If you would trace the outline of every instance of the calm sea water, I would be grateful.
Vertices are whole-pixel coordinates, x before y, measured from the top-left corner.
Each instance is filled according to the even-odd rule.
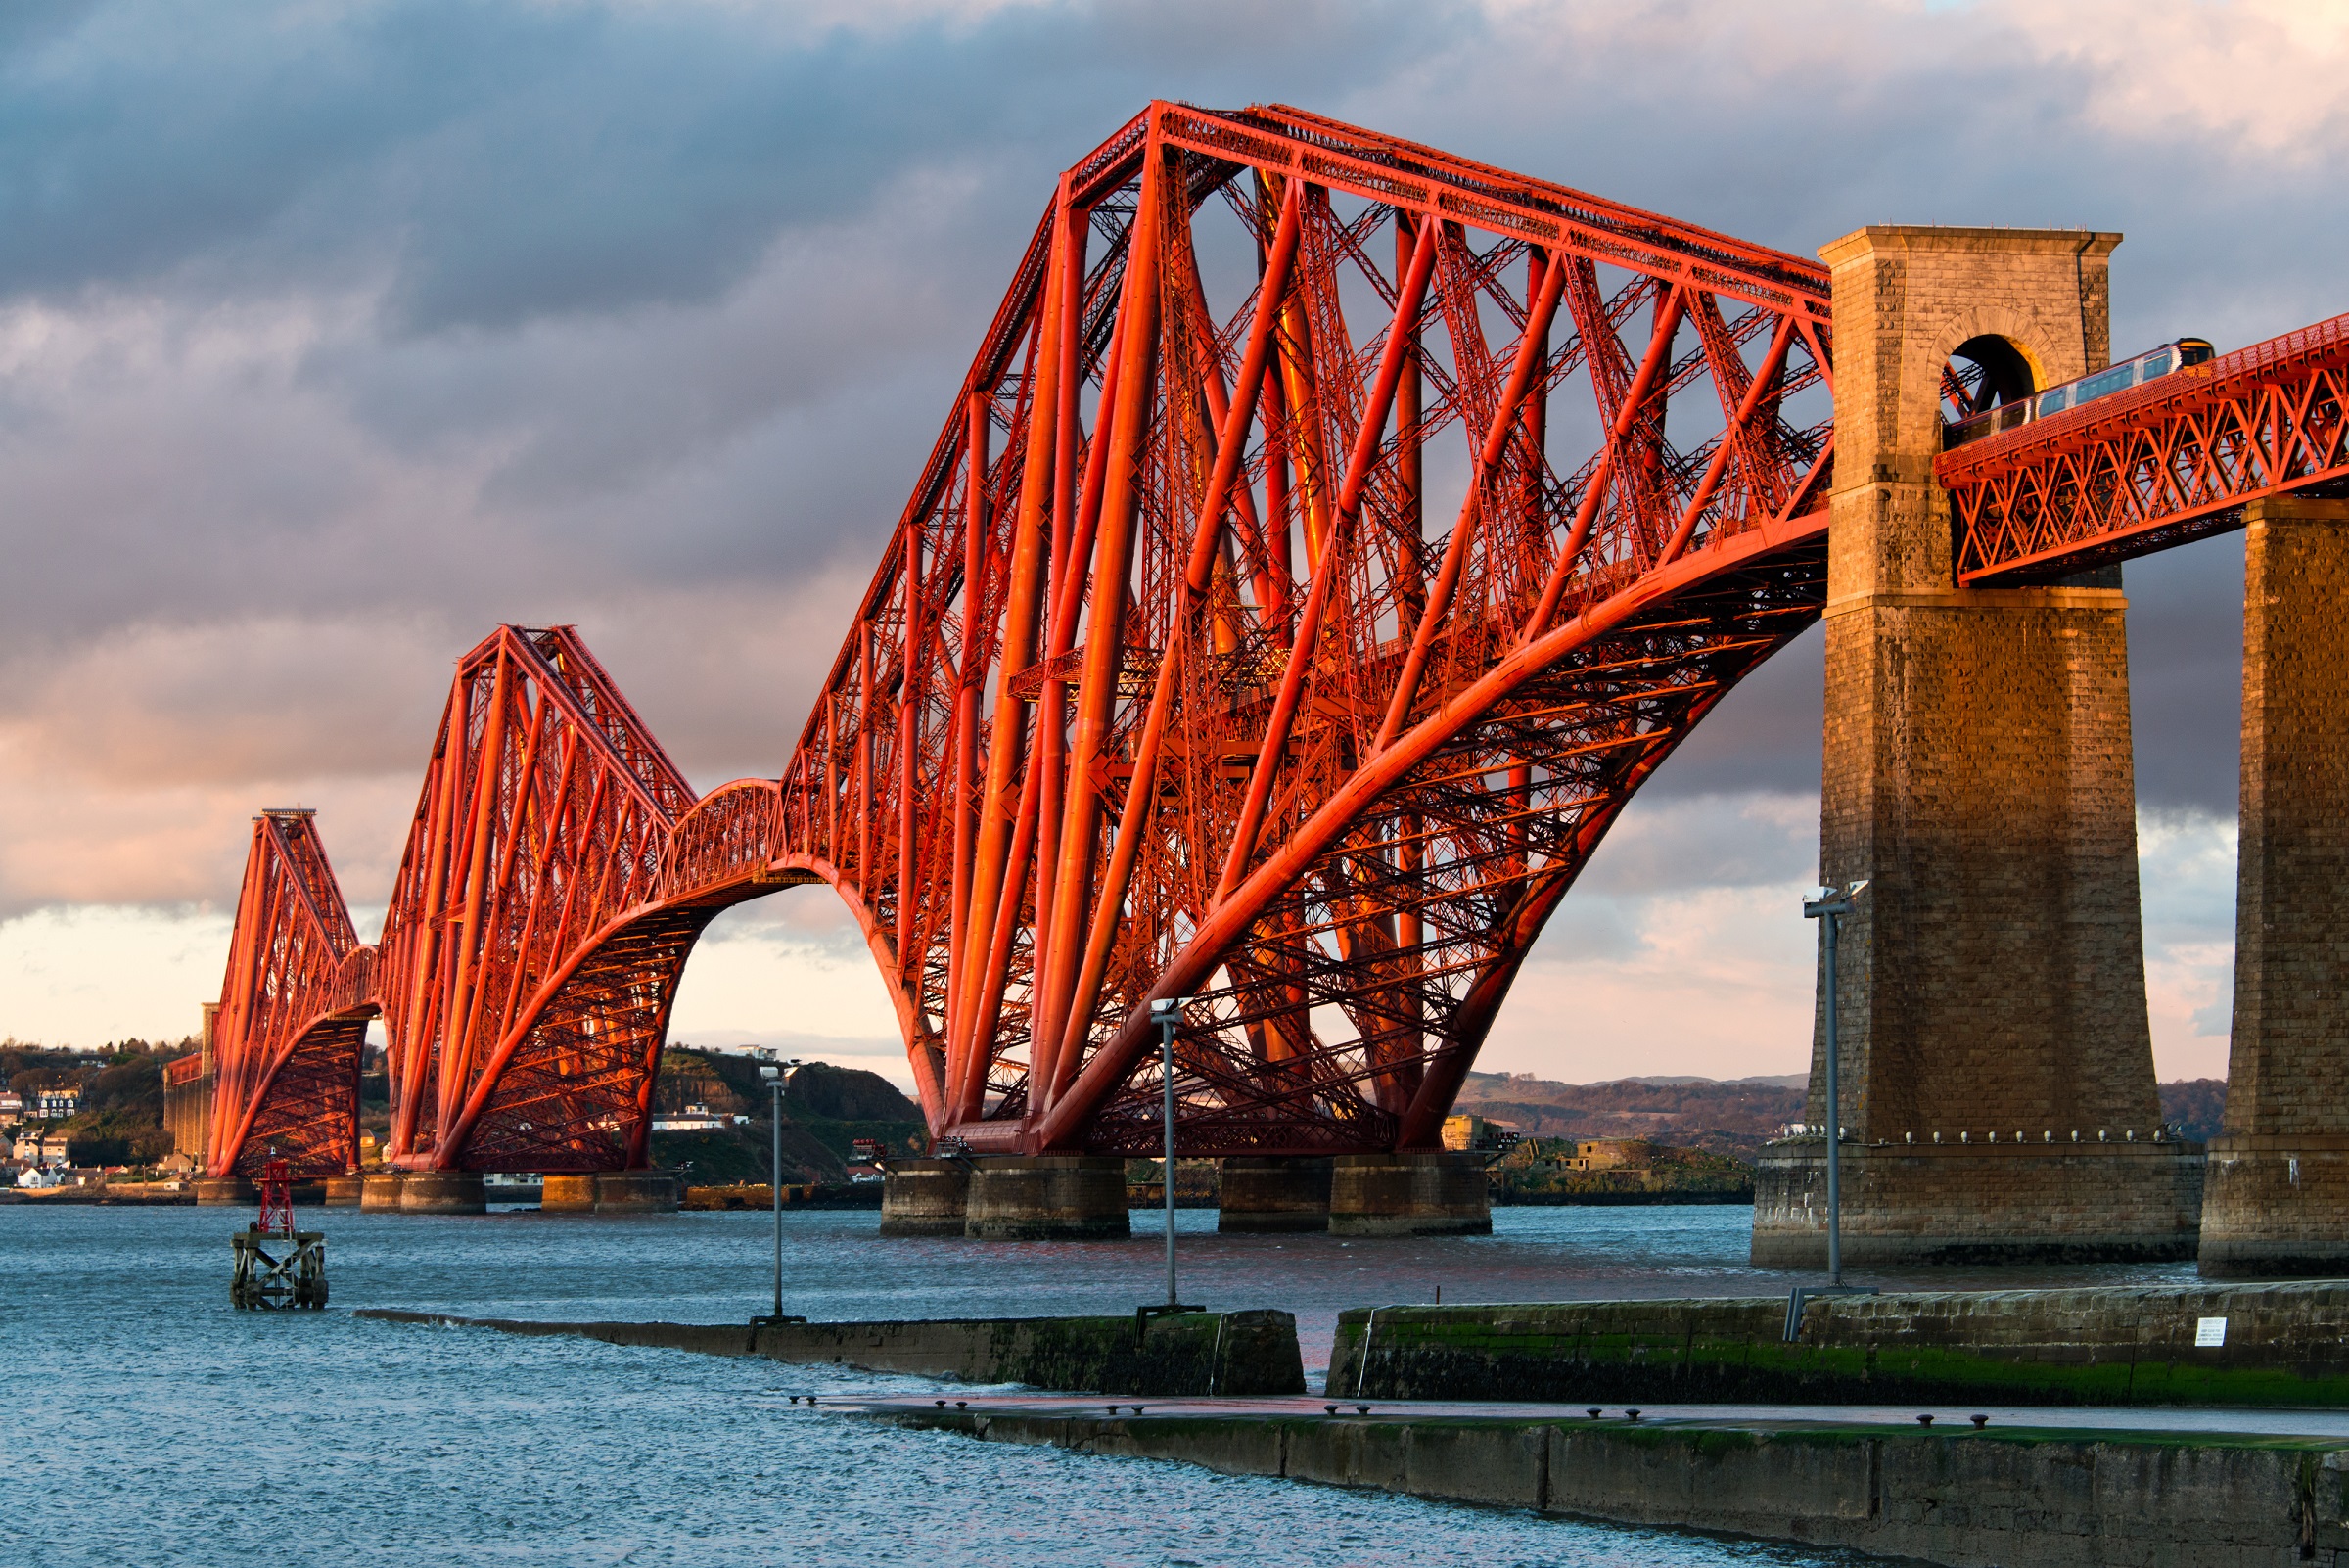
[[[866,1425],[785,1403],[786,1394],[918,1391],[921,1379],[352,1319],[347,1309],[372,1305],[507,1316],[737,1321],[766,1309],[771,1252],[767,1216],[413,1218],[304,1210],[328,1234],[333,1306],[326,1314],[240,1314],[226,1302],[235,1211],[18,1207],[0,1208],[10,1274],[0,1308],[0,1404],[11,1435],[0,1470],[0,1559],[50,1568],[340,1563],[720,1565],[813,1564],[1298,1565],[1480,1563],[1606,1568],[1858,1563],[1844,1554],[1610,1528]],[[1185,1298],[1220,1308],[1277,1306],[1298,1314],[1310,1369],[1321,1367],[1340,1308],[1443,1298],[1453,1302],[1783,1292],[1788,1278],[1743,1265],[1748,1209],[1503,1209],[1494,1237],[1405,1241],[1215,1236],[1212,1211],[1181,1214]],[[786,1216],[786,1309],[820,1318],[1122,1312],[1160,1293],[1162,1233],[1141,1214],[1131,1242],[1036,1245],[880,1239],[865,1213]],[[2184,1268],[1935,1275],[1933,1283],[2006,1284],[2190,1277]]]

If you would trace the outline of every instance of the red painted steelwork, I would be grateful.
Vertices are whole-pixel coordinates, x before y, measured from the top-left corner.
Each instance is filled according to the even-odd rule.
[[[1161,1091],[1142,1018],[1152,995],[1196,996],[1177,1047],[1179,1145],[1194,1154],[1427,1147],[1535,935],[1628,797],[1727,687],[1815,618],[1823,599],[1828,280],[1815,263],[1283,108],[1219,114],[1158,103],[1062,179],[948,419],[781,785],[783,866],[825,878],[849,896],[892,989],[932,1130],[984,1151],[1145,1150]]]
[[[643,1165],[652,1087],[670,1002],[686,953],[719,904],[664,904],[660,875],[672,831],[696,804],[696,795],[573,630],[503,627],[461,660],[415,813],[381,943],[392,1104],[391,1163],[418,1169],[584,1171]]]
[[[565,1171],[641,1163],[652,1073],[685,954],[716,909],[791,882],[826,881],[847,900],[890,988],[931,1130],[984,1151],[1145,1150],[1161,1094],[1143,1019],[1153,996],[1194,997],[1176,1050],[1179,1148],[1196,1155],[1428,1148],[1532,942],[1630,796],[1727,689],[1820,613],[1830,447],[1827,275],[1814,262],[1280,107],[1222,114],[1157,103],[1062,178],[965,380],[784,775],[694,796],[571,632],[503,628],[460,664],[380,946],[398,1164]]]
[[[293,1236],[296,1226],[292,1211],[291,1186],[292,1174],[290,1161],[273,1155],[262,1162],[258,1182],[260,1199],[259,1215],[254,1227],[262,1235]]]
[[[1960,583],[1971,588],[2050,579],[2242,526],[2242,505],[2267,494],[2349,488],[2349,426],[2344,419],[2344,389],[2349,387],[2349,316],[2343,316],[2182,369],[2140,387],[1952,450],[1938,458],[1935,477],[1951,491]]]
[[[255,818],[214,1034],[215,1085],[209,1108],[207,1170],[211,1176],[257,1175],[272,1144],[300,1176],[339,1175],[355,1168],[359,1048],[373,1006],[376,949],[359,944],[308,809],[276,809]]]

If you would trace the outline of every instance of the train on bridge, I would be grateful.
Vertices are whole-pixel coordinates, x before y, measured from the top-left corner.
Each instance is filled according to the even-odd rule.
[[[1964,412],[1945,427],[1945,450],[2018,428],[2028,423],[2145,384],[2169,374],[2209,363],[2216,350],[2207,340],[2188,337],[2167,343],[2103,369],[2035,392],[2023,391],[2004,400],[1998,400],[1997,381],[1985,373],[1975,378],[1978,411]]]

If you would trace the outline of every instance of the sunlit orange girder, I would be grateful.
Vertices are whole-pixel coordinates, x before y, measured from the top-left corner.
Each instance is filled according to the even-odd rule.
[[[1156,104],[1058,182],[780,784],[779,864],[825,876],[850,895],[893,992],[931,1127],[982,1150],[1143,1149],[1155,1135],[1157,1077],[1140,1022],[1151,995],[1197,996],[1178,1049],[1180,1143],[1197,1154],[1426,1146],[1542,923],[1635,788],[1734,681],[1815,618],[1822,602],[1829,342],[1825,272],[1813,262],[1282,108],[1223,114]]]
[[[356,1169],[359,1045],[372,1016],[376,949],[359,944],[308,809],[271,809],[255,818],[212,1039],[214,1082],[207,1137],[208,1175],[254,1174],[273,1147],[299,1175],[338,1175]]]
[[[642,1162],[652,1073],[685,955],[715,910],[790,882],[826,881],[852,911],[890,991],[931,1129],[987,1150],[1137,1149],[1155,1136],[1156,1069],[1139,1048],[1151,995],[1195,996],[1178,1049],[1179,1144],[1205,1154],[1426,1146],[1545,917],[1634,790],[1734,682],[1815,618],[1823,600],[1822,512],[1830,446],[1826,276],[1811,261],[1283,108],[1221,114],[1157,103],[1058,181],[782,776],[695,796],[572,632],[505,627],[461,661],[394,889],[371,994],[388,1029],[395,1162],[417,1168],[585,1169]]]

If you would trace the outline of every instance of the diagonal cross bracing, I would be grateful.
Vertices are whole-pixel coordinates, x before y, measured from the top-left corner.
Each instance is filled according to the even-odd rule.
[[[2228,354],[1945,453],[1936,462],[1936,478],[1952,493],[1959,583],[1971,587],[2044,581],[2242,527],[2242,506],[2262,496],[2295,492],[2325,495],[2349,491],[2349,428],[2343,394],[2349,388],[2349,316],[2341,316]]]

